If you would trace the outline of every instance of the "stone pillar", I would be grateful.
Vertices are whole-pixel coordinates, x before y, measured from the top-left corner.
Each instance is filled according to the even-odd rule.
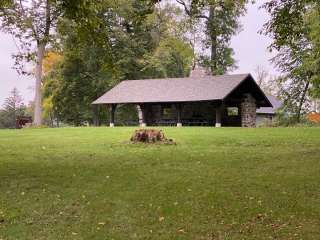
[[[176,104],[177,116],[177,127],[182,127],[182,118],[181,120],[182,116],[182,105],[183,104],[180,103]]]
[[[251,94],[245,94],[243,100],[242,99],[240,110],[241,108],[241,126],[244,127],[255,127],[256,125],[256,101],[252,96]]]
[[[216,110],[215,114],[216,116],[215,115],[216,120],[215,123],[215,127],[221,127],[222,111],[222,105],[218,105],[220,106],[217,106],[215,112]]]
[[[115,114],[116,106],[118,105],[114,104],[111,104],[110,109],[110,127],[114,127]]]

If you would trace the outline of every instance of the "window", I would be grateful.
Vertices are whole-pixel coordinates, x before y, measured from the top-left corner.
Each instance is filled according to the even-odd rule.
[[[227,111],[228,116],[238,116],[239,114],[239,109],[236,107],[229,107],[228,106]]]

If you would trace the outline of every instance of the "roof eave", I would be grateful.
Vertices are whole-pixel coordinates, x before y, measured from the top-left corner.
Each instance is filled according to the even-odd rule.
[[[240,85],[249,78],[253,81],[257,88],[263,96],[267,102],[270,106],[268,107],[273,107],[272,103],[269,100],[266,96],[265,94],[260,87],[256,82],[250,73],[248,73],[246,77],[235,86],[223,99],[224,100],[226,100]]]
[[[160,101],[147,101],[127,102],[98,102],[97,100],[91,103],[93,105],[104,104],[108,105],[109,104],[148,104],[165,103],[182,103],[199,102],[206,102],[217,101],[221,101],[224,99],[220,98],[218,99],[209,99],[191,100],[178,100]]]

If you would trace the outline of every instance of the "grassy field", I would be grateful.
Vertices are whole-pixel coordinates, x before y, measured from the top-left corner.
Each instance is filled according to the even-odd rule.
[[[164,128],[166,135],[176,141],[178,145],[157,145],[129,144],[128,140],[134,128],[67,128],[63,129],[0,130],[0,240],[27,239],[42,239],[49,240],[72,239],[115,239],[188,239],[192,240],[211,239],[320,239],[320,128],[275,128],[271,129],[211,128]]]

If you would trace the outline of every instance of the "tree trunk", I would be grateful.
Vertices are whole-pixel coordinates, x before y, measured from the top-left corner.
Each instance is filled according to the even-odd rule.
[[[53,119],[53,115],[52,112],[49,112],[50,123],[50,127],[54,127]]]
[[[215,21],[215,7],[210,5],[208,25],[210,33],[211,49],[211,59],[210,57],[211,62],[210,66],[212,74],[215,75],[217,75],[217,36],[215,26],[214,27]]]
[[[41,92],[42,72],[42,66],[45,50],[45,44],[40,42],[39,44],[38,42],[37,53],[36,65],[35,74],[36,81],[35,88],[35,92],[34,111],[34,125],[39,126],[42,124],[42,96]]]
[[[303,104],[305,101],[306,96],[309,86],[310,82],[309,81],[309,79],[305,86],[304,91],[303,89],[302,95],[300,99],[299,104],[297,115],[297,122],[299,123],[301,119],[301,112]]]
[[[16,125],[17,117],[16,110],[17,112],[16,107],[14,107],[14,112],[12,122],[12,126]]]
[[[59,129],[60,124],[59,126],[59,116],[57,114],[56,120],[57,126]]]

